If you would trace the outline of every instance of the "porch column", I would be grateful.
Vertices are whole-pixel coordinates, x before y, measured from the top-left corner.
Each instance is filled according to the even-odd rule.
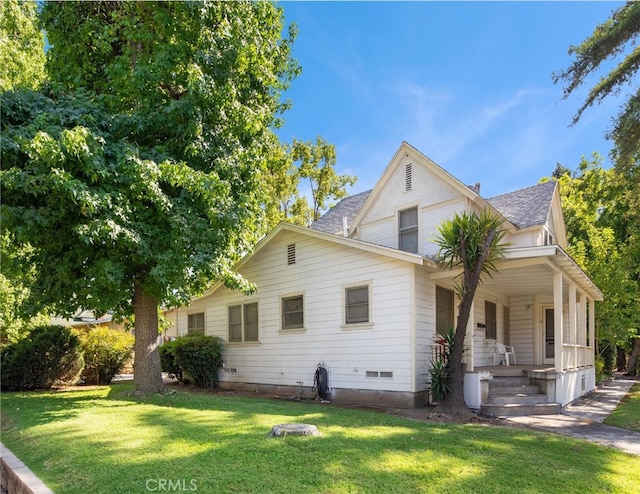
[[[588,301],[589,306],[588,327],[588,346],[589,346],[595,349],[596,345],[595,344],[595,301],[589,298]]]
[[[563,371],[562,357],[563,345],[563,319],[562,294],[563,288],[562,273],[555,273],[553,289],[554,293],[554,366],[556,371],[559,372]]]
[[[578,359],[577,350],[578,352],[577,343],[577,312],[576,289],[575,284],[570,283],[568,287],[569,307],[569,331],[570,339],[569,343],[572,345],[571,352],[572,357],[568,367],[573,368],[577,368],[577,357]]]
[[[587,302],[588,304],[586,294],[580,292],[580,304],[579,325],[578,329],[579,333],[579,339],[578,344],[583,346],[587,346]]]

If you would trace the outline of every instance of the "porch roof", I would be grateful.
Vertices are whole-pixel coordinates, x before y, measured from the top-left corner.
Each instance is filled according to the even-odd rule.
[[[498,270],[492,277],[486,276],[482,285],[497,292],[512,295],[544,295],[553,296],[553,275],[558,272],[562,273],[564,277],[569,279],[590,298],[597,301],[603,300],[602,293],[587,275],[563,249],[556,245],[548,246],[513,248],[507,250],[505,258],[495,263]],[[452,279],[462,273],[462,268],[451,270],[442,270],[431,274],[431,279]],[[568,289],[566,283],[563,288],[564,292]]]

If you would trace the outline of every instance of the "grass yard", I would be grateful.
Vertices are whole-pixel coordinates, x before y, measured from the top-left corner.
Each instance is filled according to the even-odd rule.
[[[340,408],[329,405],[181,392],[173,395],[129,396],[133,384],[123,383],[110,386],[54,392],[2,393],[2,441],[57,493],[109,493],[188,492],[211,493],[510,493],[637,493],[640,486],[640,457],[561,436],[512,428],[428,423],[377,412]],[[272,425],[291,422],[316,424],[323,437],[267,438]]]
[[[640,432],[640,383],[635,383],[627,395],[616,409],[605,421],[606,424],[612,425],[631,430]]]

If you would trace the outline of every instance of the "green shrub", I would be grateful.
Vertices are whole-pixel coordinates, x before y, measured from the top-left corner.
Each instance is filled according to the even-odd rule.
[[[442,401],[450,392],[449,380],[450,380],[448,363],[454,343],[455,331],[451,326],[446,332],[438,335],[439,339],[438,342],[442,347],[442,352],[438,354],[436,358],[431,360],[431,366],[429,370],[431,380],[429,384],[431,395],[436,402]]]
[[[175,355],[176,363],[181,370],[184,376],[190,378],[198,387],[205,388],[213,388],[217,382],[218,378],[218,370],[222,365],[222,361],[223,341],[218,337],[195,334],[182,337],[176,340]]]
[[[134,338],[131,334],[106,328],[98,328],[83,334],[81,338],[84,352],[85,367],[81,377],[86,384],[110,384],[114,377],[128,360],[132,358],[134,347]]]
[[[175,376],[181,383],[183,379],[182,370],[176,360],[175,350],[181,343],[181,339],[165,342],[159,349],[160,353],[161,367],[161,371],[168,373],[171,377]]]
[[[28,336],[4,348],[0,357],[0,363],[2,370],[0,386],[3,391],[44,389],[49,389],[55,385],[76,384],[83,367],[83,357],[80,339],[76,333],[70,328],[52,325],[35,327]]]

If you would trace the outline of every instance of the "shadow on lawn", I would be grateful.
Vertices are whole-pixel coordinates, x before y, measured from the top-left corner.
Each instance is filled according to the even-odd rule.
[[[37,444],[28,455],[43,463],[54,453],[61,456],[39,465],[57,492],[127,493],[147,492],[161,480],[181,481],[185,491],[195,485],[198,492],[297,492],[403,492],[626,492],[609,470],[624,458],[629,472],[639,471],[640,463],[617,452],[548,434],[483,426],[423,423],[369,411],[342,409],[320,404],[179,392],[173,395],[130,396],[126,385],[115,385],[101,398],[74,399],[72,393],[53,395],[42,411],[37,408],[45,402],[25,397],[11,402],[29,403],[30,414],[48,418],[51,423],[37,433]],[[317,425],[322,437],[267,438],[271,426],[284,422],[304,422]],[[88,427],[84,422],[90,420],[105,421],[103,426]],[[38,417],[33,425],[42,423]]]

